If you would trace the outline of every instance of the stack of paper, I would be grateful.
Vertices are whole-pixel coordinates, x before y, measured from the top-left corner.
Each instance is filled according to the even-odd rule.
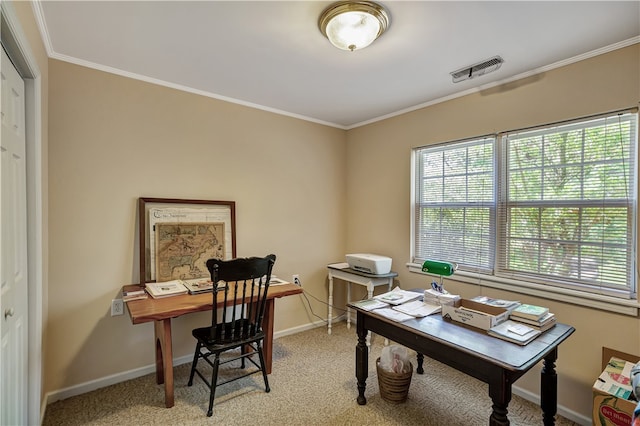
[[[389,319],[396,321],[401,322],[413,319],[416,317],[401,312],[393,308],[381,308],[375,310],[375,313],[383,316]]]
[[[288,282],[277,277],[273,275],[272,275],[270,279],[269,284],[271,286],[277,285],[281,285],[288,284]]]
[[[373,297],[376,299],[383,302],[393,305],[398,305],[414,300],[418,299],[423,295],[417,292],[404,290],[396,286],[392,291]]]
[[[350,303],[356,307],[368,311],[375,311],[375,313],[390,319],[400,322],[422,317],[441,312],[441,305],[421,301],[422,295],[420,292],[408,291],[396,287],[392,291],[378,295],[371,299],[363,300]]]
[[[413,317],[424,317],[433,314],[441,312],[441,306],[427,303],[423,302],[420,300],[415,300],[399,305],[393,306],[393,310],[394,309],[398,311],[412,316]]]
[[[173,296],[188,293],[187,287],[185,287],[182,280],[174,280],[172,281],[163,282],[157,283],[146,283],[145,287],[147,292],[154,298],[159,298]]]
[[[375,299],[365,299],[367,300],[362,300],[350,303],[353,305],[364,310],[369,311],[382,308],[389,307],[389,304]]]
[[[124,291],[122,292],[123,296],[123,301],[128,302],[134,300],[146,299],[149,297],[148,296],[144,289],[137,289],[135,290]]]
[[[470,300],[481,303],[491,306],[502,308],[511,311],[516,308],[520,305],[519,301],[512,300],[508,300],[492,298],[485,296],[476,296],[470,299]]]
[[[433,304],[441,305],[454,306],[456,301],[461,299],[459,295],[455,295],[444,291],[442,292],[433,289],[429,289],[424,291],[423,300],[428,303]]]

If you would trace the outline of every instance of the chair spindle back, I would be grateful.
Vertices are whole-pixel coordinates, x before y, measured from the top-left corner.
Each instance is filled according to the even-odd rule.
[[[222,309],[212,309],[211,339],[220,342],[228,342],[234,340],[251,338],[261,331],[270,279],[276,256],[272,254],[262,258],[258,257],[240,258],[229,260],[209,259],[206,264],[211,274],[211,279],[214,284],[213,289],[213,306],[223,298]]]

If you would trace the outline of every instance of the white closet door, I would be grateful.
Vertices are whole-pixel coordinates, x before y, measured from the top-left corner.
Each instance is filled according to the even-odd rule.
[[[28,327],[27,320],[28,316],[27,234],[26,188],[26,150],[24,82],[2,48],[0,65],[1,84],[0,88],[1,106],[0,161],[0,353],[0,425],[22,425],[27,424],[28,401],[27,396]]]

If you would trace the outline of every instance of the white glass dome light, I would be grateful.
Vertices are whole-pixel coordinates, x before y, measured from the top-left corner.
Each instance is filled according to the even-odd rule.
[[[366,47],[379,37],[387,28],[389,24],[388,14],[384,8],[376,3],[365,1],[343,1],[333,4],[323,11],[318,22],[320,30],[329,40],[335,46],[339,49],[353,51]]]

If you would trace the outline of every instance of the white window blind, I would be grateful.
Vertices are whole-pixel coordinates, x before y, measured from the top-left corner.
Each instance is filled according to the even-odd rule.
[[[495,137],[484,137],[482,138],[432,147],[419,148],[415,152],[415,207],[414,262],[421,263],[427,259],[457,262],[462,269],[491,271],[493,264],[493,255],[495,212],[494,155]]]
[[[498,274],[528,276],[555,284],[582,285],[584,289],[602,292],[609,290],[634,291],[634,284],[635,165],[637,125],[637,115],[628,113],[622,113],[502,135],[503,177],[501,181],[499,209],[500,214],[498,246]]]

